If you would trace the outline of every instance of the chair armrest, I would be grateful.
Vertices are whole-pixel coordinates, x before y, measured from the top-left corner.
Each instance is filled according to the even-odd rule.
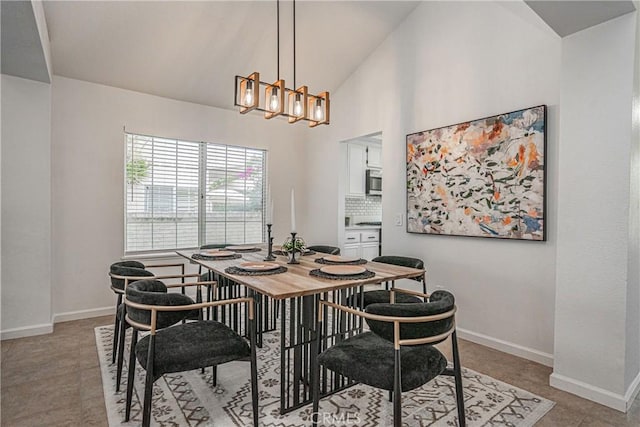
[[[146,265],[145,263],[145,269],[148,268],[155,268],[174,267],[180,267],[184,268],[185,264],[183,263],[174,263],[170,264],[156,264]]]
[[[218,283],[215,281],[201,281],[199,282],[178,283],[174,284],[168,284],[164,285],[169,289],[170,288],[178,288],[194,286],[211,286],[215,287]]]
[[[124,280],[132,281],[149,279],[150,280],[170,279],[179,278],[184,278],[197,277],[201,276],[197,273],[182,274],[166,275],[140,276],[125,276],[109,273],[109,276],[113,278]]]
[[[373,320],[391,323],[395,322],[404,323],[418,323],[436,321],[445,319],[454,315],[457,309],[454,305],[453,309],[441,314],[425,316],[408,317],[392,316],[386,316],[369,313],[331,302],[323,300],[321,299],[318,314],[318,321],[322,320],[323,305],[329,306],[335,309],[351,314],[368,319]]]
[[[425,344],[437,342],[444,340],[455,331],[455,314],[458,308],[455,306],[449,311],[435,315],[410,317],[387,316],[368,313],[349,307],[323,300],[319,300],[318,322],[322,322],[323,312],[323,306],[331,307],[335,309],[367,319],[395,324],[394,325],[394,348],[399,349],[401,345],[412,345]],[[446,319],[451,317],[454,320],[451,328],[444,333],[434,336],[416,339],[400,339],[400,324],[405,323],[423,323],[436,321]]]
[[[164,279],[185,278],[195,277],[199,277],[201,276],[197,273],[190,273],[186,274],[181,274],[167,275],[149,276],[149,278],[157,280]]]
[[[166,312],[173,311],[188,311],[211,307],[235,304],[244,303],[248,303],[249,320],[254,320],[254,300],[247,297],[216,301],[184,305],[171,306],[155,305],[151,305],[136,303],[128,300],[125,295],[124,302],[127,306],[143,310],[151,311],[151,323],[148,325],[133,321],[127,315],[126,318],[127,322],[138,329],[149,330],[151,334],[156,334],[157,313],[160,311]]]
[[[170,279],[183,278],[200,277],[199,273],[182,274],[176,275],[154,276],[126,276],[109,273],[109,276],[112,278],[123,280],[125,281],[125,288],[131,282],[142,280],[153,280]],[[112,285],[110,287],[115,293],[120,294],[124,294],[124,290],[116,288]],[[164,285],[168,287],[183,287],[187,286],[187,283],[180,283],[173,285]]]

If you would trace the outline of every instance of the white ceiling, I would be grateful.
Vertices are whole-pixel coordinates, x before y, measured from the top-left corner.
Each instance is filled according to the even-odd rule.
[[[636,10],[632,1],[606,0],[595,1],[595,0],[584,1],[567,0],[525,0],[525,3],[539,15],[556,33],[562,37],[566,36],[617,17]]]
[[[37,25],[34,9],[30,2],[20,1],[1,1],[0,6],[1,21],[0,26],[1,54],[0,59],[1,73],[48,83],[51,82],[47,67],[46,59]]]
[[[222,108],[232,108],[234,76],[259,71],[263,81],[276,81],[276,1],[145,2],[55,1],[44,4],[49,33],[54,74]],[[394,1],[297,1],[296,5],[297,85],[307,84],[311,93],[335,90],[420,2]],[[281,76],[289,87],[293,87],[292,58],[292,3],[284,0],[281,4]]]
[[[45,1],[44,6],[50,41],[54,74],[221,108],[233,108],[234,76],[260,72],[261,81],[276,81],[276,0],[260,1]],[[307,84],[311,93],[335,90],[420,2],[412,1],[317,1],[297,0],[297,85]],[[564,36],[634,10],[632,1],[563,1],[525,0],[528,5],[560,35]],[[281,75],[288,87],[293,88],[292,55],[292,2],[282,0],[281,5]],[[3,18],[3,73],[6,69],[5,52],[11,51],[4,41],[15,39],[6,37]],[[17,49],[25,49],[23,44],[16,44]]]

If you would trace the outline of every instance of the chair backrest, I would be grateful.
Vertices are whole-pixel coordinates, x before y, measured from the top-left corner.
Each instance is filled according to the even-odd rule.
[[[380,256],[372,259],[373,262],[377,262],[395,265],[419,269],[424,269],[424,263],[421,259],[409,257],[399,256]],[[411,279],[421,282],[423,281],[423,276],[413,278]]]
[[[312,246],[308,246],[307,249],[317,252],[325,253],[333,255],[340,255],[340,248],[332,246],[324,245],[316,245]]]
[[[430,316],[445,313],[452,310],[455,306],[455,297],[448,291],[439,290],[430,295],[429,302],[419,303],[405,303],[399,304],[377,303],[368,305],[365,310],[368,313],[386,316],[403,317],[413,317]],[[418,339],[436,336],[444,333],[450,330],[454,323],[454,314],[444,319],[429,322],[411,323],[400,323],[400,339]],[[367,323],[371,331],[389,341],[394,341],[394,330],[393,323],[367,319]]]
[[[129,267],[145,269],[145,265],[142,263],[138,261],[132,260],[128,260],[124,261],[121,261],[114,263],[110,266],[110,271],[115,267]]]
[[[144,267],[135,267],[136,263],[137,265],[144,265],[135,261],[125,261],[121,263],[115,263],[110,266],[110,273],[114,275],[120,276],[137,277],[149,277],[154,276],[154,274],[144,269]],[[111,282],[114,289],[124,290],[125,280],[120,278],[111,277]],[[132,280],[129,280],[129,283],[132,283]]]
[[[178,293],[168,293],[166,287],[163,282],[156,280],[147,279],[137,281],[129,285],[126,290],[126,296],[127,300],[140,304],[148,305],[173,306],[194,304],[194,302],[189,296]],[[186,311],[164,312],[158,312],[156,328],[161,329],[170,326],[186,318],[192,312]],[[141,324],[150,325],[151,319],[151,310],[140,309],[127,305],[126,310],[130,319]]]
[[[424,269],[424,262],[417,258],[408,257],[400,256],[380,256],[372,259],[373,262],[377,262],[395,265],[413,268],[420,269]]]

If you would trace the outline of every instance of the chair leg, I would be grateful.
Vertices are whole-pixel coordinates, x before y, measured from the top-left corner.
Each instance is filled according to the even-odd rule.
[[[213,370],[212,375],[212,384],[215,388],[217,385],[217,365],[213,365],[215,366],[212,366]]]
[[[152,399],[152,395],[154,379],[154,368],[153,370],[154,359],[155,335],[153,334],[149,336],[150,340],[149,343],[146,370],[145,387],[143,411],[143,416],[142,427],[149,427],[150,423]]]
[[[394,427],[402,427],[401,397],[401,356],[400,350],[399,348],[395,350],[394,377],[393,406]]]
[[[320,386],[320,365],[318,361],[318,357],[320,354],[320,347],[322,322],[318,322],[317,327],[314,345],[314,351],[313,349],[314,357],[312,363],[313,374],[312,381],[312,397],[313,401],[312,418],[312,426],[316,427],[318,422]]]
[[[126,401],[125,422],[129,421],[132,400],[132,396],[135,377],[135,366],[136,362],[135,349],[137,343],[138,333],[137,329],[133,328],[132,333],[128,371],[127,393],[126,397]]]
[[[465,427],[466,423],[464,405],[464,394],[462,382],[462,376],[459,355],[456,331],[454,331],[451,336],[452,342],[452,352],[455,384],[459,427]]]
[[[116,392],[120,392],[120,387],[122,372],[123,363],[124,355],[124,347],[126,335],[126,320],[122,318],[119,321],[120,325],[119,326],[119,338],[117,356],[117,362],[116,385]]]
[[[422,278],[423,292],[425,294],[427,294],[426,281],[426,273],[425,273]]]
[[[390,389],[388,394],[389,396],[389,402],[393,402],[393,391],[391,390]]]
[[[118,339],[119,330],[119,326],[120,320],[117,314],[119,306],[121,305],[122,301],[122,294],[117,294],[116,312],[114,324],[114,336],[112,350],[112,362],[113,364],[116,360],[116,355]]]
[[[253,423],[254,427],[258,427],[259,412],[258,403],[258,380],[257,367],[256,344],[256,330],[255,317],[249,321],[250,334],[251,356],[251,379],[252,399],[253,419]]]

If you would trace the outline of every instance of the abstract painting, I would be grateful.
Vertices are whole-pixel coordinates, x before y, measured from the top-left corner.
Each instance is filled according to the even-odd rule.
[[[546,105],[534,107],[449,126],[407,135],[407,232],[415,233],[483,237],[542,241],[546,240],[545,225],[545,159],[546,137]]]

